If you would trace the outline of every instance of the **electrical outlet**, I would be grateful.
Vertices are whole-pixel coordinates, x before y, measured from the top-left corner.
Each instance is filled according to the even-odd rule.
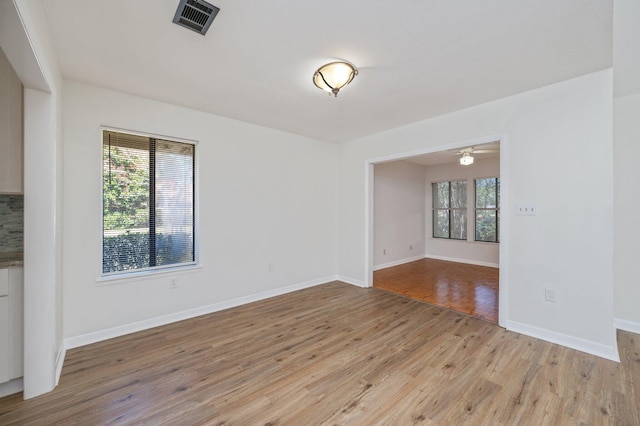
[[[169,289],[177,289],[178,285],[177,284],[177,279],[175,278],[173,278],[170,280]]]
[[[413,248],[412,244],[411,246],[410,244],[409,249],[412,250]]]
[[[556,302],[556,294],[555,290],[551,289],[546,289],[545,287],[545,301],[550,302]]]
[[[273,262],[269,262],[268,264],[268,268],[267,266],[269,272],[273,271],[274,270],[274,266]]]

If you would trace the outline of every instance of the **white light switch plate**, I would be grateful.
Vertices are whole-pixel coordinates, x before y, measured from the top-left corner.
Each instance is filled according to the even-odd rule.
[[[536,216],[538,213],[537,205],[528,203],[526,204],[518,204],[517,207],[516,215],[521,216]]]

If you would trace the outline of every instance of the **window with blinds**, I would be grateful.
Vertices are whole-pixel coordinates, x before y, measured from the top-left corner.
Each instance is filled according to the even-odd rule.
[[[491,178],[475,179],[475,241],[492,242],[499,242],[500,197],[500,196],[500,177]]]
[[[433,238],[439,238],[467,240],[467,184],[466,180],[457,180],[459,181],[440,182],[432,183],[432,190]]]
[[[102,271],[104,275],[189,265],[195,263],[194,214],[195,148],[193,144],[107,130],[103,130],[103,250]]]

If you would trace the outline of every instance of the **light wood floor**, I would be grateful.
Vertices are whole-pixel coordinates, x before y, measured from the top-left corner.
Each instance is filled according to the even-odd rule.
[[[620,331],[619,336],[622,364],[616,363],[504,330],[488,322],[373,288],[366,289],[336,282],[68,351],[59,386],[52,393],[23,402],[20,395],[0,399],[0,424],[5,425],[330,425],[405,425],[416,424],[463,425],[637,425],[640,390],[640,336]]]
[[[498,322],[498,304],[499,270],[494,268],[432,259],[428,258],[380,270],[374,272],[373,281],[373,287],[388,291],[448,308],[496,323]]]

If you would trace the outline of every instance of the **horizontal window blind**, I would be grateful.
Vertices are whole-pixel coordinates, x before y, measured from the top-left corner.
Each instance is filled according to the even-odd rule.
[[[461,181],[439,182],[432,183],[432,188],[433,238],[459,239],[463,240],[467,239],[467,181],[459,180]]]
[[[191,144],[113,131],[103,130],[103,275],[138,270],[185,265],[195,262],[194,216],[195,146]]]
[[[475,179],[475,240],[486,242],[499,242],[500,196],[500,178],[494,178]]]

